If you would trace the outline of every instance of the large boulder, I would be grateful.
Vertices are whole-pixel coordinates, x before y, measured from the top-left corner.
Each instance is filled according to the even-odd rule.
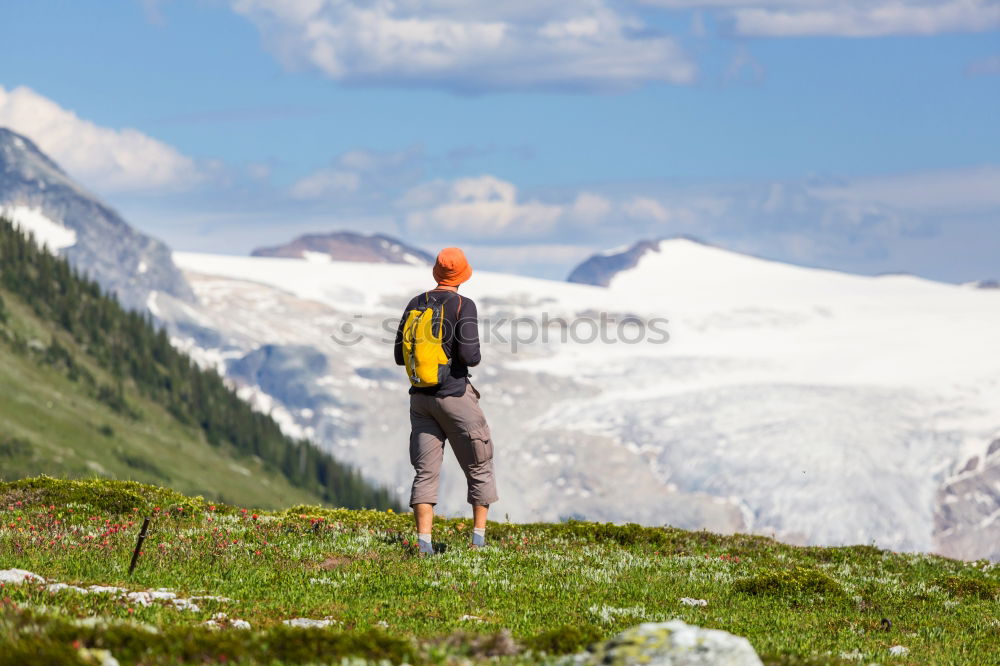
[[[577,656],[576,664],[668,666],[763,666],[761,661],[747,639],[719,630],[707,629],[689,625],[677,619],[666,623],[645,623],[629,629],[609,640],[592,647],[588,652]]]

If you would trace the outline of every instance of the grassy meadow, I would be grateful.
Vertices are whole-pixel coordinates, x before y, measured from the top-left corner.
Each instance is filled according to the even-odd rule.
[[[636,623],[673,619],[746,636],[767,664],[1000,664],[1000,567],[986,562],[964,563],[929,555],[893,553],[866,546],[839,548],[792,547],[764,537],[575,522],[552,524],[490,524],[487,549],[469,550],[470,521],[437,520],[434,539],[447,548],[441,555],[418,558],[412,540],[411,516],[391,512],[334,510],[299,505],[283,511],[263,511],[213,503],[157,487],[117,481],[71,481],[42,478],[0,484],[0,569],[24,569],[46,579],[5,584],[0,590],[0,663],[99,663],[105,649],[122,664],[191,663],[520,663],[557,662]],[[152,526],[133,576],[128,565],[143,516],[152,516]],[[681,598],[704,599],[708,605],[686,606]],[[119,591],[91,591],[91,585],[120,587]]]

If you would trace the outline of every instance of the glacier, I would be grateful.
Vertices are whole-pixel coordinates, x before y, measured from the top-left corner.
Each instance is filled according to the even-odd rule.
[[[477,271],[461,292],[476,300],[484,326],[483,365],[472,372],[495,438],[501,499],[493,515],[519,521],[579,518],[767,534],[794,543],[831,545],[869,543],[898,550],[932,551],[939,548],[941,488],[968,458],[983,451],[1000,426],[1000,294],[901,275],[869,277],[773,262],[682,239],[662,241],[602,287]],[[409,296],[433,286],[427,267],[175,252],[174,257],[200,302],[192,306],[162,292],[151,295],[149,306],[170,326],[174,342],[214,366],[297,435],[305,435],[405,496],[411,476],[407,454],[407,382],[392,360],[391,334]],[[635,343],[564,339],[552,328],[547,340],[510,341],[550,320],[597,321],[603,312],[608,333],[665,322],[670,341],[646,339]],[[449,456],[439,509],[451,514],[464,513],[464,478]]]

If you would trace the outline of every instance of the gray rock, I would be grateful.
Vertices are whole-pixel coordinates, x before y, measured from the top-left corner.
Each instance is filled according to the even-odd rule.
[[[169,248],[162,242],[136,231],[113,210],[79,185],[29,139],[5,128],[0,128],[0,207],[25,207],[38,210],[51,221],[61,224],[75,233],[76,243],[58,251],[77,269],[93,278],[107,291],[113,292],[126,307],[144,311],[150,291],[165,292],[185,302],[194,302],[194,296],[182,275],[173,262]]]
[[[673,666],[762,666],[761,661],[747,639],[719,630],[706,629],[689,625],[677,619],[666,623],[645,623],[629,629],[609,640],[594,647],[586,653],[577,656],[573,661],[577,664]]]
[[[435,258],[425,251],[409,245],[393,237],[382,234],[366,235],[348,231],[339,231],[326,234],[309,234],[301,236],[284,245],[255,249],[251,254],[256,256],[296,258],[304,258],[307,252],[323,254],[337,261],[351,261],[381,263],[395,263],[415,265],[432,265]]]
[[[988,446],[984,455],[971,457],[956,474],[945,480],[938,491],[934,515],[935,552],[952,558],[968,560],[984,558],[1000,562],[1000,454],[1000,439],[996,439]]]

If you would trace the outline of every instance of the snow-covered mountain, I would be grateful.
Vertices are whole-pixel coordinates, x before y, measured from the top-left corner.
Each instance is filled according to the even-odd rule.
[[[613,249],[593,255],[574,268],[568,276],[567,281],[573,283],[587,284],[606,287],[618,273],[634,268],[642,257],[651,252],[658,252],[662,241],[650,240],[644,240],[637,242],[630,246]]]
[[[251,256],[272,257],[299,258],[323,262],[332,260],[420,265],[431,265],[435,259],[424,250],[408,245],[397,239],[384,234],[367,235],[349,231],[338,231],[325,234],[309,234],[301,236],[284,245],[254,249]]]
[[[978,529],[981,511],[941,511],[943,501],[975,490],[944,491],[968,460],[992,440],[1000,413],[1000,293],[937,283],[910,276],[863,277],[766,261],[681,239],[653,243],[630,267],[614,269],[605,288],[478,271],[462,291],[477,301],[483,321],[484,364],[473,373],[495,435],[501,498],[496,510],[515,520],[549,520],[570,517],[759,532],[809,544],[875,543],[896,549],[941,550],[963,557],[1000,556],[995,547],[974,539],[949,539],[948,534]],[[395,485],[403,495],[410,480],[406,380],[392,360],[391,336],[407,298],[431,285],[428,267],[177,253],[175,257],[201,302],[195,309],[160,294],[149,303],[166,321],[180,320],[175,341],[233,377],[247,398],[278,415],[288,429],[311,435],[342,458],[359,464],[370,477]],[[463,477],[449,460],[441,506],[447,513],[464,511]]]
[[[74,181],[29,139],[5,128],[0,128],[0,213],[25,230],[32,232],[37,240],[65,257],[76,267],[94,278],[107,290],[115,292],[127,308],[144,309],[150,291],[165,292],[183,301],[193,301],[193,295],[180,272],[173,263],[169,248],[161,242],[137,231],[126,223],[117,213]]]

